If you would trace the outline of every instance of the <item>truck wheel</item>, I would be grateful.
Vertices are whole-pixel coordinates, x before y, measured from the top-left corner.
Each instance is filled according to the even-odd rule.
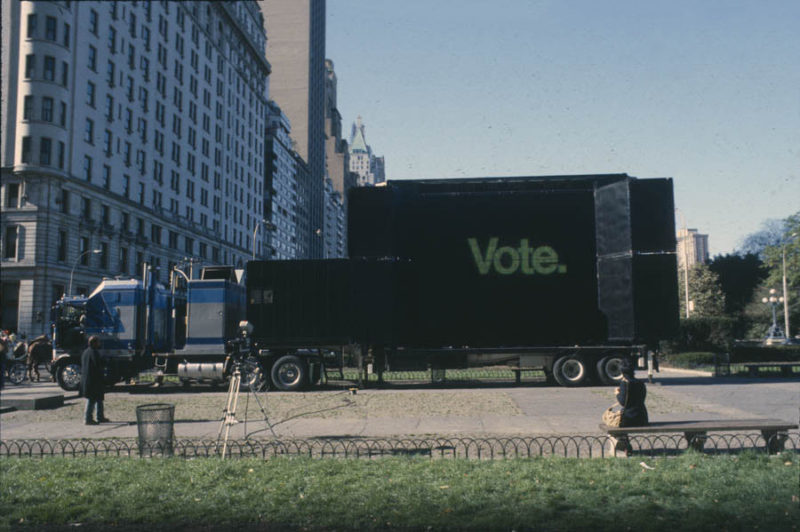
[[[560,385],[568,387],[578,386],[584,383],[588,376],[588,368],[584,359],[577,356],[563,356],[556,361],[553,366],[553,376]]]
[[[259,360],[254,357],[248,357],[242,365],[242,370],[241,383],[251,391],[264,391],[268,383],[263,367]]]
[[[602,358],[598,361],[596,367],[598,376],[602,383],[608,385],[616,385],[622,378],[621,369],[624,357],[620,355],[610,355]]]
[[[27,368],[25,363],[17,361],[18,362],[13,362],[8,370],[8,376],[10,382],[16,385],[21,384],[27,377]]]
[[[68,362],[57,366],[56,370],[57,382],[62,389],[66,391],[75,391],[79,389],[81,378],[81,369],[80,364],[73,362]]]
[[[305,384],[307,371],[305,363],[298,357],[292,355],[288,355],[282,357],[276,361],[272,368],[271,375],[273,384],[280,390],[287,391],[294,391],[298,390]]]

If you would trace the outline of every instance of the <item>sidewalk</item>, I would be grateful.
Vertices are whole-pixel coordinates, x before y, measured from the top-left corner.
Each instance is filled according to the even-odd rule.
[[[425,415],[424,405],[417,409],[417,415],[397,415],[390,417],[384,413],[366,408],[344,410],[333,417],[313,417],[313,401],[299,412],[312,414],[279,420],[273,419],[275,435],[281,439],[346,436],[371,438],[427,436],[492,437],[550,435],[601,434],[598,427],[602,411],[613,402],[613,387],[565,388],[539,385],[503,387],[387,389],[364,389],[358,391],[359,400],[368,404],[370,397],[386,394],[409,394],[415,398],[425,392],[461,394],[497,393],[513,404],[515,415],[485,412],[471,416],[472,409],[462,408],[456,415]],[[796,421],[800,396],[798,382],[778,379],[718,379],[662,368],[654,384],[649,384],[647,403],[651,419],[659,421],[767,417]],[[3,413],[0,417],[0,440],[18,439],[135,438],[138,433],[134,406],[117,418],[126,421],[90,426],[82,424],[83,400],[75,393],[64,392],[55,383],[42,383],[5,387],[0,394],[0,407],[13,397],[64,394],[64,406],[55,410]],[[175,436],[180,439],[217,439],[226,398],[225,392],[185,393],[178,388],[160,391],[147,387],[137,387],[133,393],[123,390],[112,392],[114,396],[131,401],[160,403],[204,401],[220,407],[209,408],[208,420],[194,421],[181,418],[181,407],[176,407]],[[246,425],[242,415],[245,396],[243,391],[238,415],[239,423],[231,427],[230,439],[242,439],[247,435],[258,438],[274,437],[252,402]],[[281,395],[271,391],[265,395],[266,401]],[[646,379],[646,374],[640,373],[639,378]]]

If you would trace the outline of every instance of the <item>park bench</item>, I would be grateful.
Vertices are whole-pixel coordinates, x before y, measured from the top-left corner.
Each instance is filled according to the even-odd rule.
[[[785,362],[754,362],[742,363],[752,377],[758,377],[760,368],[780,368],[782,376],[789,377],[793,375],[792,369],[795,367],[800,367],[800,361],[793,361],[789,362],[783,361]]]
[[[716,420],[668,422],[653,422],[645,426],[633,427],[609,427],[604,423],[600,423],[600,429],[612,437],[615,451],[630,451],[629,436],[641,434],[682,433],[687,441],[687,446],[698,451],[702,451],[709,432],[722,432],[756,430],[760,431],[767,445],[768,453],[773,454],[779,452],[783,449],[790,429],[796,429],[799,425],[775,419],[760,419]]]

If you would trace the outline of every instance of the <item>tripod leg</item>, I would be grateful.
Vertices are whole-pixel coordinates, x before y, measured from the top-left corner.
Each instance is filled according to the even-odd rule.
[[[218,436],[218,444],[224,428],[225,434],[223,444],[222,458],[225,458],[227,450],[227,445],[229,437],[231,425],[236,424],[235,413],[240,389],[241,375],[237,368],[231,378],[226,407],[223,413],[223,419],[220,426],[220,430]]]

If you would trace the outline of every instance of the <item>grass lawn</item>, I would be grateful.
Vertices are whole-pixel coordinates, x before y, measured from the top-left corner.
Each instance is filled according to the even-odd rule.
[[[333,530],[368,529],[581,530],[737,530],[741,529],[794,530],[800,525],[800,459],[796,455],[768,456],[747,454],[713,457],[691,453],[677,458],[647,460],[648,469],[634,459],[537,459],[490,461],[398,459],[354,460],[275,459],[267,461],[256,460],[88,458],[0,459],[0,528],[41,527],[45,528],[146,530],[287,529]]]

